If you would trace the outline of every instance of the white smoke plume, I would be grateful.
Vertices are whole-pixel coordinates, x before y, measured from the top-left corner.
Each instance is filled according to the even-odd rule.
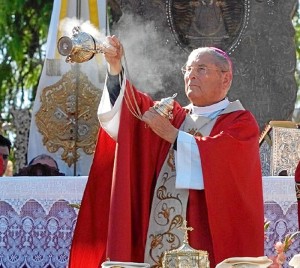
[[[123,45],[128,66],[129,77],[135,85],[143,91],[153,94],[159,91],[167,92],[171,89],[166,88],[165,80],[171,79],[181,75],[180,69],[184,62],[186,56],[184,52],[180,50],[173,40],[167,40],[156,28],[154,22],[146,22],[139,17],[124,13],[120,20],[117,24],[114,33],[119,38]],[[179,57],[178,53],[182,53],[184,60],[178,62]],[[183,90],[183,88],[173,89],[174,91]]]
[[[59,27],[60,32],[65,36],[71,37],[72,36],[74,27],[78,27],[79,26],[82,32],[85,32],[91,35],[95,39],[103,43],[105,39],[105,35],[98,30],[90,21],[85,21],[79,20],[76,18],[65,18],[60,22]]]
[[[146,22],[140,17],[124,13],[119,21],[115,24],[111,30],[112,34],[116,35],[123,45],[125,55],[123,59],[123,64],[128,78],[141,90],[150,94],[154,94],[158,92],[162,92],[166,97],[176,92],[183,95],[183,77],[179,79],[182,83],[178,88],[170,88],[169,83],[174,78],[182,75],[180,69],[185,62],[187,56],[176,44],[173,40],[169,40],[161,33],[157,29],[154,22]],[[88,33],[96,40],[102,43],[105,41],[105,36],[94,26],[88,21],[83,22],[76,19],[68,19],[63,20],[60,24],[60,31],[65,35],[71,37],[74,26],[80,26],[81,31]]]

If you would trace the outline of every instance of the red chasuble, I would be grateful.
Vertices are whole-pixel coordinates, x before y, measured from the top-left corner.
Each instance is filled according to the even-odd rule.
[[[113,141],[101,128],[94,158],[78,217],[71,248],[69,268],[97,268],[108,258],[113,261],[144,262],[144,252],[153,192],[155,187],[156,179],[170,147],[169,143],[163,140],[141,121],[134,117],[128,110],[127,106],[124,101],[121,114],[118,142]],[[191,190],[188,203],[187,214],[188,225],[193,227],[194,231],[189,234],[190,245],[196,249],[208,250],[211,267],[228,257],[249,256],[262,256],[264,243],[262,186],[258,148],[258,140],[259,132],[256,122],[251,114],[246,111],[239,111],[220,116],[212,130],[211,137],[205,137],[198,140],[203,170],[205,190]],[[152,106],[153,102],[147,95],[137,92],[133,87],[129,87],[127,82],[126,92],[133,90],[142,113]],[[176,102],[173,110],[174,118],[171,123],[178,129],[185,119],[186,111]],[[131,98],[131,93],[126,96]]]

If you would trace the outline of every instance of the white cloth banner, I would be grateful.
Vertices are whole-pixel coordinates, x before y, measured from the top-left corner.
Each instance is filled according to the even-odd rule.
[[[93,156],[93,151],[98,128],[97,109],[102,92],[105,74],[104,59],[101,54],[97,54],[89,61],[80,64],[66,63],[65,58],[59,54],[57,48],[57,41],[63,36],[72,37],[72,30],[74,26],[82,25],[82,30],[93,36],[104,38],[107,33],[106,14],[106,1],[100,0],[79,1],[63,0],[54,0],[52,15],[48,35],[46,51],[46,59],[43,68],[32,112],[27,159],[29,163],[32,159],[41,154],[51,155],[57,161],[60,171],[66,175],[77,176],[88,175]],[[72,71],[76,76],[65,76]],[[78,81],[79,77],[84,79],[84,82]]]

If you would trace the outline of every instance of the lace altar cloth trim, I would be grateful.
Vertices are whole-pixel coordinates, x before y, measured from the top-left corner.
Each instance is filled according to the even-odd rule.
[[[272,176],[268,177],[263,177],[263,181],[264,203],[266,204],[276,202],[281,208],[283,210],[284,214],[286,214],[291,205],[298,201],[297,200],[295,190],[295,181],[293,176]]]
[[[280,205],[274,202],[274,203],[265,204],[265,216],[271,223],[269,227],[265,233],[266,237],[265,242],[265,256],[272,256],[276,255],[274,247],[275,243],[279,241],[283,242],[285,235],[298,231],[297,204],[292,204],[289,208],[286,213],[281,209]],[[288,264],[289,260],[296,254],[299,254],[300,242],[300,238],[298,235],[294,242],[286,253],[287,260],[283,266],[285,267],[289,267]]]
[[[286,234],[297,232],[299,227],[298,220],[298,208],[295,187],[295,180],[293,176],[272,176],[268,177],[263,177],[263,185],[265,218],[271,223],[265,233],[266,237],[265,242],[265,256],[272,256],[276,255],[274,245],[278,241],[283,241]],[[287,260],[282,266],[286,268],[289,267],[288,262],[294,255],[299,253],[300,243],[300,237],[297,236],[294,242],[286,253]]]
[[[70,203],[79,203],[81,200],[85,185],[87,180],[87,176],[75,177],[71,176],[41,177],[2,177],[0,181],[0,200],[9,203],[16,212],[19,213],[26,202],[31,202],[31,199],[37,200],[47,214],[54,203],[60,200],[66,200]]]
[[[78,211],[74,208],[70,206],[70,203],[80,203],[86,182],[87,177],[20,177],[4,178],[0,178],[0,267],[3,268],[63,268],[67,266],[70,247]]]
[[[8,178],[2,177],[0,181],[0,268],[67,268],[70,247],[78,211],[69,205],[71,203],[80,203],[86,182],[87,177],[16,177]],[[294,177],[263,177],[265,208],[265,217],[272,223],[266,232],[265,249],[265,255],[270,256],[275,255],[274,244],[278,241],[282,241],[286,234],[295,232],[298,228],[297,204],[294,183]],[[298,251],[300,247],[300,237],[298,237],[287,253],[287,260],[283,267],[288,267],[287,263]]]

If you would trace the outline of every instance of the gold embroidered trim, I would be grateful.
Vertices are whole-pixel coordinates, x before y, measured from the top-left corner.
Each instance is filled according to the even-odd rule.
[[[175,172],[175,162],[174,149],[170,149],[168,156],[168,160],[167,163],[170,168],[172,172]]]
[[[41,106],[39,110],[35,115],[35,119],[37,127],[43,138],[43,144],[51,154],[62,148],[61,158],[70,166],[76,162],[81,156],[77,149],[82,149],[85,154],[93,154],[95,147],[99,124],[97,116],[97,108],[101,97],[100,90],[95,87],[84,73],[71,70],[62,76],[62,78],[56,83],[43,89],[40,98]]]
[[[182,225],[185,218],[185,202],[188,191],[183,189],[175,189],[175,169],[174,150],[170,148],[169,154],[165,162],[165,168],[159,179],[159,182],[154,193],[154,204],[152,204],[152,208],[151,217],[153,222],[148,231],[148,240],[146,250],[146,256],[147,263],[150,263],[151,267],[157,268],[162,267],[162,261],[165,251],[174,249],[179,247],[182,243],[183,235],[179,229]]]
[[[300,200],[300,181],[299,183],[297,182],[296,181],[295,187],[297,200]]]

